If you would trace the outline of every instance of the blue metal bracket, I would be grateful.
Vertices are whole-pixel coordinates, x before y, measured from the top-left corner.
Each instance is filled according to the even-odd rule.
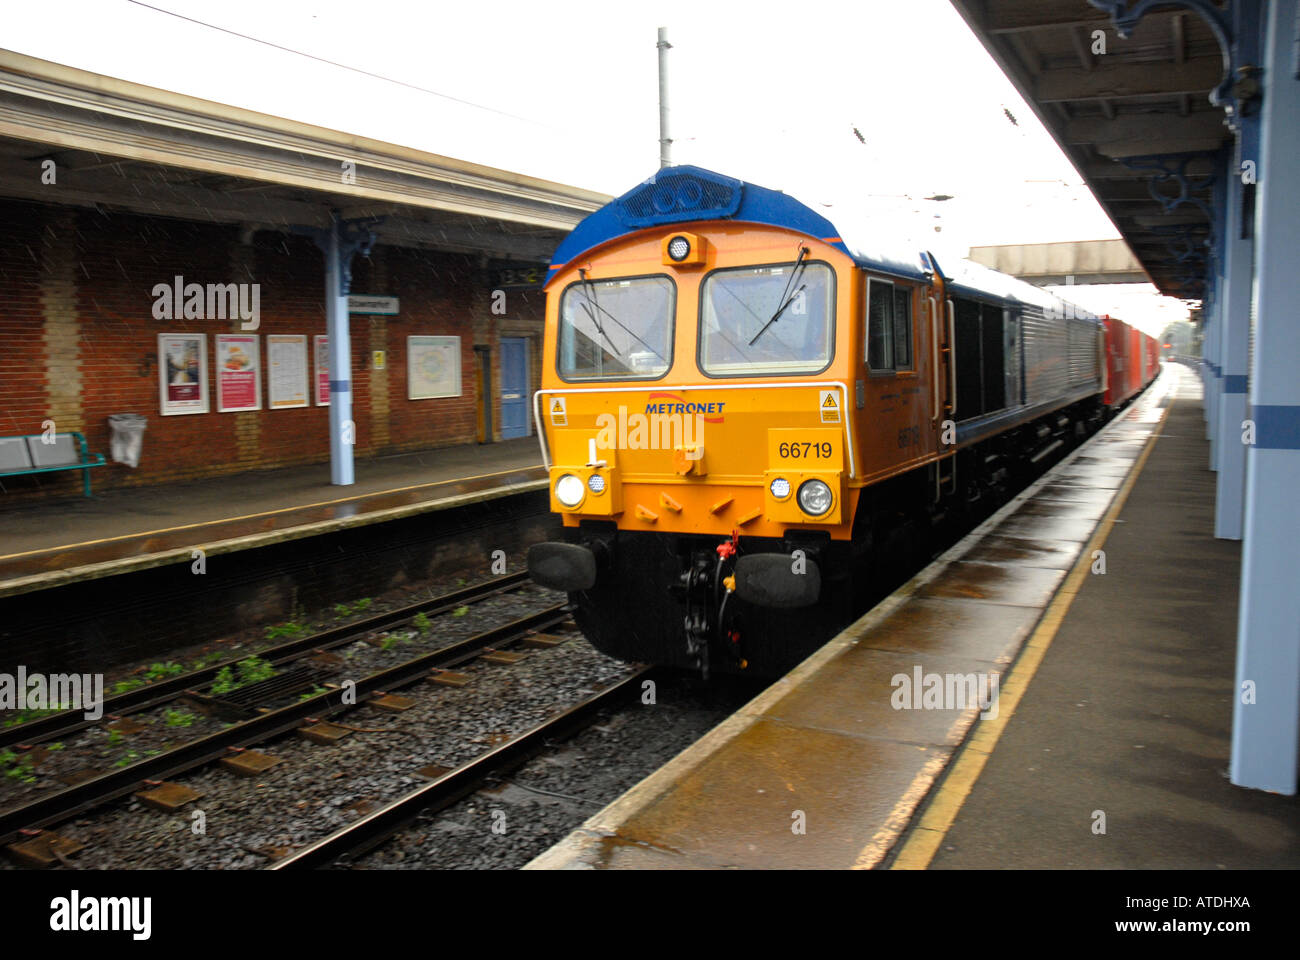
[[[1223,70],[1220,82],[1211,92],[1209,99],[1212,104],[1225,110],[1231,127],[1235,130],[1240,117],[1248,114],[1253,108],[1251,103],[1259,97],[1259,85],[1256,77],[1258,65],[1234,63],[1234,35],[1224,14],[1211,0],[1138,0],[1130,5],[1130,0],[1088,0],[1091,6],[1109,14],[1120,37],[1127,39],[1146,14],[1156,8],[1182,8],[1199,14],[1213,33],[1220,47],[1223,63]]]
[[[1201,210],[1210,221],[1214,222],[1214,212],[1206,202],[1193,194],[1211,190],[1218,174],[1212,166],[1210,173],[1204,176],[1195,176],[1187,174],[1187,168],[1193,161],[1214,158],[1214,153],[1192,153],[1187,154],[1165,154],[1122,158],[1117,161],[1129,169],[1137,171],[1150,171],[1153,175],[1148,182],[1148,190],[1153,199],[1160,203],[1165,213],[1169,213],[1182,204],[1190,204]],[[1156,185],[1170,180],[1174,181],[1180,191],[1175,197],[1162,192]]]
[[[1166,247],[1174,262],[1188,266],[1199,264],[1203,268],[1207,264],[1209,251],[1205,249],[1212,246],[1210,239],[1198,242],[1194,235],[1194,228],[1178,225],[1166,225],[1150,227],[1150,232],[1167,238]],[[1203,274],[1192,278],[1199,281]]]
[[[1262,54],[1263,0],[1235,0],[1231,8],[1234,19],[1235,40],[1234,55],[1241,65],[1237,68],[1239,90],[1249,92],[1251,97],[1243,106],[1239,117],[1230,116],[1229,125],[1238,136],[1235,172],[1240,175],[1247,161],[1254,165],[1254,180],[1259,180],[1260,140],[1259,104],[1261,99],[1260,78],[1262,70]]]
[[[374,229],[384,220],[380,217],[347,221],[339,220],[340,296],[346,296],[350,293],[352,273],[352,258],[357,253],[368,258],[378,237]]]
[[[1217,251],[1215,226],[1220,215],[1214,206],[1195,195],[1213,190],[1219,177],[1218,153],[1199,152],[1182,154],[1160,154],[1117,159],[1119,163],[1132,170],[1152,173],[1147,189],[1166,215],[1185,203],[1203,212],[1209,222],[1207,235],[1202,239],[1196,235],[1201,228],[1184,225],[1153,226],[1150,232],[1169,237],[1167,249],[1173,261],[1186,269],[1176,276],[1177,284],[1194,299],[1204,299],[1206,270]],[[1187,173],[1190,163],[1208,159],[1211,163],[1210,173],[1201,176]],[[1159,189],[1157,185],[1171,180],[1178,186],[1178,195],[1171,195]]]
[[[352,259],[357,253],[369,257],[377,240],[376,228],[384,222],[385,217],[375,217],[346,220],[339,218],[336,212],[330,212],[337,225],[340,287],[339,296],[346,296],[350,293],[352,272]],[[311,238],[328,258],[330,248],[330,229],[300,226],[291,226],[289,232]]]

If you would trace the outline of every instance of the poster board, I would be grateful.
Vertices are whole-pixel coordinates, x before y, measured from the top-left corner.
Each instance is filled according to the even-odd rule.
[[[235,412],[261,410],[260,336],[255,334],[217,334],[216,339],[217,412]]]
[[[329,377],[330,376],[329,359],[328,335],[315,335],[313,339],[314,367],[314,394],[316,406],[330,406]]]
[[[274,410],[308,407],[308,374],[307,337],[303,335],[267,335],[267,374],[268,408]]]
[[[159,333],[158,337],[158,357],[160,413],[164,416],[206,413],[210,410],[207,378],[206,335],[189,333]]]
[[[461,359],[460,336],[409,336],[407,340],[408,380],[408,400],[429,399],[461,396]]]

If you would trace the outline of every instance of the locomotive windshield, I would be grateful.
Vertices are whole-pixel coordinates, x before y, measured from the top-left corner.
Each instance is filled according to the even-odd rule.
[[[825,264],[802,262],[788,265],[719,270],[709,275],[702,285],[699,360],[702,372],[717,376],[781,375],[819,372],[829,364],[832,354],[834,283],[832,270]]]
[[[671,364],[675,308],[675,285],[666,275],[636,278],[594,281],[585,279],[566,288],[560,304],[558,340],[558,372],[565,380],[655,379],[665,374]]]

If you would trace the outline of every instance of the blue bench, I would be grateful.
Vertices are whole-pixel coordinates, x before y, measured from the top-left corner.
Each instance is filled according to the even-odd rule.
[[[85,497],[91,497],[90,468],[106,465],[104,454],[89,454],[84,435],[73,432],[53,435],[53,443],[45,443],[45,435],[6,437],[0,438],[0,476],[16,476],[72,470],[83,470],[83,488]]]

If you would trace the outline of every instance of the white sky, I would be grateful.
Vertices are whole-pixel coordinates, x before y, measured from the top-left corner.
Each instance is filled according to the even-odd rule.
[[[625,1],[612,4],[390,0],[147,0],[166,10],[443,94],[432,95],[277,50],[122,0],[67,0],[47,4],[6,2],[3,46],[26,54],[169,90],[616,195],[653,174],[658,162],[656,27],[669,29],[673,158],[788,192],[836,222],[866,223],[881,236],[909,240],[943,258],[963,257],[972,245],[1117,238],[1118,234],[1048,135],[947,0],[822,0],[818,3]],[[1122,315],[1153,333],[1186,310],[1144,288],[1076,289],[1073,299],[1094,310]],[[947,202],[924,201],[933,194],[951,194]]]

